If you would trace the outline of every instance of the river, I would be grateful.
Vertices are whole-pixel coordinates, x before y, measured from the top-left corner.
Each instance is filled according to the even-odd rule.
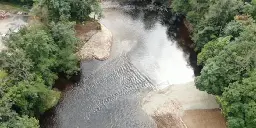
[[[192,43],[188,33],[181,20],[168,10],[161,7],[157,7],[149,3],[138,5],[124,4],[122,5],[107,2],[103,3],[103,16],[100,22],[108,28],[112,33],[114,38],[110,58],[105,61],[93,61],[81,63],[81,81],[73,87],[63,92],[63,96],[59,104],[53,109],[42,117],[40,121],[42,127],[49,128],[157,128],[156,124],[153,119],[144,112],[141,107],[141,99],[151,90],[165,88],[172,85],[177,86],[185,84],[194,80],[195,75],[199,73],[199,69],[196,65],[196,54],[191,47]]]

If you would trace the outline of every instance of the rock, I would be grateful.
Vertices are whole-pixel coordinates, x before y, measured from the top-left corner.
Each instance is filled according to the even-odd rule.
[[[193,31],[193,25],[186,19],[184,19],[184,23],[185,25],[188,29],[189,33],[192,33]]]
[[[16,13],[18,14],[16,15],[22,15],[24,13],[20,11]]]
[[[83,42],[84,44],[77,54],[79,56],[80,60],[93,60],[91,59],[103,60],[107,59],[110,55],[111,47],[113,41],[113,37],[111,32],[103,25],[101,23],[101,30],[92,30],[88,32],[83,34],[83,36],[78,36]]]

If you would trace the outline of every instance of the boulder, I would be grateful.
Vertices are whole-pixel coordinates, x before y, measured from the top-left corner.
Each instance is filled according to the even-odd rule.
[[[77,35],[80,40],[82,40],[82,44],[83,43],[81,48],[78,52],[77,55],[78,55],[80,60],[90,60],[94,59],[101,60],[106,60],[110,55],[111,47],[113,42],[113,38],[112,34],[104,25],[100,24],[100,26],[101,30],[97,30],[93,29],[83,34],[81,34]]]

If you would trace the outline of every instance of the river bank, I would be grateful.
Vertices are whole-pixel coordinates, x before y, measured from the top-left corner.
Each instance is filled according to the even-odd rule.
[[[144,98],[142,103],[142,107],[145,112],[153,117],[157,123],[159,127],[158,128],[211,128],[215,128],[218,126],[214,124],[217,123],[219,128],[226,128],[225,120],[219,108],[219,104],[216,101],[215,96],[207,94],[206,92],[200,91],[195,87],[194,82],[190,82],[186,84],[176,85],[170,86],[164,89],[156,91],[151,92]]]
[[[75,26],[76,32],[76,36],[80,39],[81,43],[81,47],[77,53],[78,56],[80,60],[87,61],[94,60],[92,59],[101,60],[106,60],[110,55],[111,48],[113,41],[113,36],[111,32],[102,24],[101,24],[96,21],[88,21],[84,24],[78,24]]]

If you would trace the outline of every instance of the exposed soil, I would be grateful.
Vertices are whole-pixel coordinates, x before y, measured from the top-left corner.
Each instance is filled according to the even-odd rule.
[[[87,39],[89,35],[89,38],[98,31],[99,30],[101,30],[101,25],[96,21],[88,21],[82,24],[76,24],[75,27],[76,32],[76,36],[83,41],[87,42],[85,41],[89,40]],[[91,36],[90,33],[88,36],[88,33],[94,31],[96,32],[94,33],[93,32]]]
[[[155,116],[151,117],[155,120],[156,125],[157,123],[157,128],[186,128],[185,124],[183,124],[182,120],[179,118],[175,117],[171,114],[167,114],[163,115]]]
[[[184,116],[183,115],[182,119],[187,126],[189,128],[227,128],[225,119],[221,113],[220,109],[211,109],[207,110],[191,110],[185,111]]]

